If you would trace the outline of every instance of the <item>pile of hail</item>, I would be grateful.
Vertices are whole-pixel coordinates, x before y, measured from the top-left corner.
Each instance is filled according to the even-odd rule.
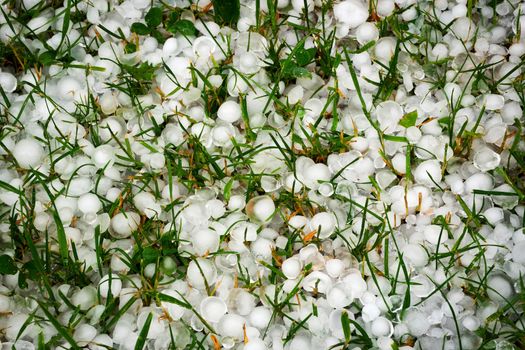
[[[361,350],[523,349],[525,345],[525,139],[523,106],[525,102],[525,2],[518,0],[137,0],[19,0],[0,3],[0,342],[1,349],[107,349]]]

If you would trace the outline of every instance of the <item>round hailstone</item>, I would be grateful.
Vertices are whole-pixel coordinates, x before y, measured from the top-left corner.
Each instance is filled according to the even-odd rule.
[[[429,187],[436,187],[436,184],[440,183],[442,179],[441,166],[440,162],[436,160],[426,160],[417,166],[414,172],[414,177],[417,182],[421,184],[425,185]]]
[[[292,257],[287,259],[282,263],[282,264],[281,268],[283,273],[287,278],[292,280],[297,278],[300,274],[302,270],[302,264],[300,260],[296,257]]]
[[[512,297],[515,293],[515,291],[511,281],[508,276],[501,272],[497,272],[490,275],[487,280],[487,294],[490,299],[497,302],[503,303],[507,303]]]
[[[343,261],[339,259],[330,259],[325,262],[325,269],[327,273],[330,277],[335,278],[339,277],[343,272],[345,267],[345,265]]]
[[[244,345],[243,350],[267,350],[268,348],[263,340],[259,338],[247,338],[249,339],[247,343]]]
[[[162,301],[161,304],[162,308],[166,310],[171,318],[174,320],[179,320],[184,314],[186,310],[186,308],[182,306],[166,301]],[[176,291],[172,290],[166,290],[162,293],[176,299],[180,299],[180,295]]]
[[[480,190],[489,191],[493,189],[494,183],[492,178],[489,174],[483,173],[476,173],[466,179],[464,184],[466,193],[472,193],[475,189]]]
[[[225,314],[220,320],[217,327],[219,334],[225,337],[229,337],[233,338],[237,340],[243,339],[244,331],[244,327],[246,323],[245,318],[239,315],[233,314]]]
[[[97,334],[97,332],[96,328],[88,324],[82,324],[76,328],[74,334],[73,333],[73,338],[77,343],[81,347],[85,346],[95,338]]]
[[[424,229],[423,233],[426,240],[431,243],[431,244],[436,245],[441,241],[442,242],[446,240],[448,238],[446,230],[443,229],[442,226],[436,225],[427,225]]]
[[[500,155],[489,148],[487,146],[476,152],[473,158],[473,163],[476,168],[484,172],[492,170],[497,168],[500,163],[501,159]]]
[[[386,101],[380,103],[376,108],[376,116],[381,128],[385,133],[389,133],[394,132],[396,128],[404,113],[403,109],[399,103],[392,101]]]
[[[200,289],[204,289],[206,285],[210,285],[214,283],[217,277],[217,272],[215,267],[213,263],[208,260],[202,258],[198,258],[191,261],[188,266],[186,276],[188,283],[195,288]]]
[[[30,138],[26,138],[21,140],[17,143],[12,151],[12,153],[18,164],[21,168],[28,169],[35,168],[41,164],[42,159],[44,155],[44,149],[39,142],[34,139]]]
[[[317,230],[317,234],[320,239],[325,239],[334,233],[336,226],[336,221],[334,215],[331,213],[324,212],[316,214],[310,221],[310,226],[312,230]]]
[[[372,323],[371,327],[371,331],[374,336],[379,338],[386,337],[391,337],[393,333],[394,329],[392,324],[389,320],[384,317],[377,317]]]
[[[422,298],[426,297],[434,290],[432,282],[425,276],[423,275],[418,275],[412,278],[411,279],[411,284],[410,291],[416,296]]]
[[[100,294],[103,298],[107,298],[110,294],[114,297],[118,297],[122,288],[122,282],[119,276],[115,274],[110,274],[103,276],[98,286]]]
[[[408,244],[404,247],[403,252],[404,258],[411,262],[414,267],[425,267],[428,261],[428,257],[427,253],[424,248],[417,244]]]
[[[462,323],[463,326],[470,331],[476,331],[480,326],[481,324],[480,319],[474,316],[470,315],[463,318]]]
[[[110,145],[104,144],[106,145],[101,145],[96,148],[91,156],[93,162],[96,167],[100,169],[101,168],[109,167],[113,164],[115,159],[114,148]]]
[[[226,101],[222,103],[217,112],[217,114],[218,118],[226,122],[233,123],[240,119],[242,115],[241,108],[240,106],[237,102],[229,100],[231,101]]]
[[[332,287],[333,283],[332,279],[328,275],[323,272],[319,271],[314,271],[304,278],[302,285],[303,289],[308,292],[326,293]]]
[[[202,256],[212,253],[216,252],[219,248],[220,240],[219,234],[215,231],[207,228],[199,230],[191,236],[191,241],[196,254]]]
[[[269,222],[272,218],[276,208],[274,202],[270,196],[260,196],[252,198],[247,204],[246,207],[246,212],[249,218],[256,222],[265,223]]]
[[[306,170],[305,178],[307,186],[313,189],[318,189],[320,185],[320,182],[325,182],[330,180],[331,176],[330,170],[329,170],[328,166],[324,164],[318,163],[319,164],[314,164],[308,167]]]
[[[356,28],[363,23],[367,21],[369,15],[367,6],[358,0],[347,0],[337,4],[333,6],[334,15],[337,20],[349,26],[350,29]]]
[[[97,195],[91,193],[87,193],[80,196],[77,203],[78,207],[78,208],[83,214],[96,213],[102,208],[101,202],[100,201]]]
[[[140,222],[140,215],[134,212],[127,212],[123,213],[119,213],[111,219],[111,232],[114,237],[119,238],[126,238],[130,236],[139,226]]]
[[[407,311],[405,316],[404,321],[408,328],[411,335],[418,337],[426,334],[430,327],[431,326],[425,313],[419,311],[415,309],[411,309]]]
[[[484,100],[485,108],[490,111],[491,110],[498,110],[502,108],[503,108],[505,101],[504,97],[502,95],[494,94],[488,94],[484,96]]]
[[[216,49],[217,46],[215,42],[212,38],[205,36],[199,36],[193,43],[193,50],[195,55],[197,56],[204,57],[208,57],[214,53]]]
[[[377,27],[374,23],[369,22],[365,22],[358,27],[356,31],[356,38],[358,42],[362,45],[363,45],[371,41],[376,40],[379,36],[379,31]]]
[[[516,243],[512,249],[512,260],[517,263],[524,264],[525,264],[525,241],[521,241]]]
[[[10,298],[2,294],[0,294],[0,313],[4,314],[7,313],[11,312],[11,308],[12,306],[10,300]]]
[[[97,297],[97,292],[95,288],[91,286],[86,286],[72,296],[71,301],[73,305],[78,306],[82,310],[87,310],[96,303]]]
[[[240,54],[239,63],[239,69],[242,73],[247,74],[253,74],[257,72],[260,68],[258,62],[258,58],[254,53],[250,52],[245,52]]]
[[[344,283],[338,283],[328,290],[326,297],[328,304],[333,308],[337,309],[341,309],[351,304],[352,299],[345,290]]]
[[[263,328],[267,327],[270,322],[272,317],[272,313],[269,308],[268,308],[264,306],[258,306],[253,309],[249,316],[249,320],[251,325],[259,329],[263,329]]]
[[[214,323],[220,321],[221,317],[225,315],[227,311],[227,306],[225,302],[221,298],[213,296],[209,296],[202,300],[200,304],[200,311],[202,316],[208,321]]]
[[[12,74],[7,72],[0,72],[0,84],[4,90],[5,92],[10,93],[14,92],[16,89],[17,85],[17,81],[16,77]]]

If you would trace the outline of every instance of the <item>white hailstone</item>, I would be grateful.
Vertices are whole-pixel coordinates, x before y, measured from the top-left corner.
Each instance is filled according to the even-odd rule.
[[[157,339],[160,335],[164,333],[166,327],[164,322],[159,322],[159,315],[154,312],[151,308],[144,308],[140,313],[137,318],[136,324],[138,329],[143,329],[149,315],[152,314],[152,320],[147,336],[148,339]]]
[[[293,173],[292,173],[285,175],[284,182],[284,186],[286,190],[290,192],[297,193],[301,191],[303,187],[303,184],[297,179]]]
[[[118,297],[121,291],[122,287],[122,282],[119,276],[115,274],[108,274],[101,278],[98,286],[100,295],[104,298],[108,298],[110,294],[114,297]]]
[[[392,322],[384,317],[378,317],[372,322],[371,327],[371,332],[374,336],[379,338],[386,337],[390,337],[393,335],[394,329]]]
[[[246,208],[246,212],[249,218],[257,222],[264,223],[270,222],[276,209],[274,202],[270,196],[259,196],[253,198],[247,203]]]
[[[525,240],[523,241],[516,242],[512,249],[512,258],[514,262],[522,264],[525,264]]]
[[[476,168],[484,172],[492,170],[498,167],[500,163],[501,159],[500,155],[489,148],[485,147],[475,152],[473,159],[473,163]]]
[[[182,306],[179,305],[168,301],[162,301],[161,304],[162,308],[166,310],[170,317],[174,320],[179,320],[184,314],[187,309]],[[173,290],[164,290],[162,293],[170,297],[172,297],[178,300],[180,300],[181,297],[177,291]]]
[[[73,338],[77,343],[80,347],[86,346],[89,343],[96,337],[97,333],[97,332],[96,328],[88,324],[82,324],[76,328],[74,334],[73,333]]]
[[[134,212],[128,212],[120,213],[116,214],[111,220],[111,229],[110,233],[117,238],[126,238],[130,236],[139,226],[140,222],[140,215]]]
[[[109,117],[102,120],[98,126],[98,134],[102,141],[106,142],[116,137],[117,139],[123,136],[125,132],[125,126],[123,121],[118,119],[114,117]]]
[[[107,115],[113,114],[117,109],[118,105],[118,100],[116,96],[111,92],[107,92],[100,97],[99,101],[102,112]]]
[[[241,195],[234,195],[232,196],[231,196],[228,202],[228,209],[232,211],[238,210],[242,210],[246,205],[246,203],[245,196]]]
[[[21,168],[28,169],[34,168],[38,167],[41,163],[44,156],[44,149],[39,142],[32,138],[28,138],[18,141],[12,151],[12,153],[18,164]]]
[[[380,316],[381,312],[377,305],[375,303],[367,303],[363,306],[362,311],[362,316],[364,321],[366,322],[370,322],[374,320],[378,317]]]
[[[351,304],[352,300],[351,296],[346,292],[344,287],[344,283],[338,283],[330,288],[327,293],[326,298],[329,305],[333,308],[337,309],[341,309]]]
[[[282,273],[289,279],[295,280],[300,274],[302,270],[302,264],[298,257],[292,257],[284,260],[281,266]]]
[[[503,221],[504,219],[504,213],[503,209],[495,207],[488,209],[484,211],[483,215],[491,225],[495,225]]]
[[[426,314],[422,312],[415,309],[409,309],[406,313],[404,320],[405,324],[406,324],[411,335],[418,337],[426,334],[430,327],[431,326]]]
[[[388,17],[394,11],[395,7],[395,2],[391,0],[378,0],[376,7],[376,11],[379,16],[382,17]]]
[[[194,40],[192,48],[195,55],[198,56],[207,58],[211,55],[213,55],[216,50],[217,46],[215,42],[212,38],[205,36],[200,36]]]
[[[363,293],[367,291],[367,286],[366,282],[363,278],[360,273],[356,271],[352,271],[352,272],[344,277],[343,280],[347,289],[351,294],[355,298],[360,298],[363,294]]]
[[[269,324],[272,318],[272,313],[269,308],[268,308],[264,306],[258,306],[253,309],[249,316],[249,320],[251,325],[257,328],[262,329],[266,328]]]
[[[376,116],[382,130],[386,133],[391,133],[395,131],[399,122],[403,116],[404,112],[402,107],[397,102],[391,101],[385,101],[376,106]]]
[[[144,276],[151,279],[152,278],[154,277],[157,271],[157,267],[155,263],[149,263],[151,264],[147,264],[144,269]]]
[[[97,195],[90,193],[86,193],[82,195],[79,198],[77,203],[79,211],[83,213],[84,214],[97,213],[101,210],[102,206],[102,205]]]
[[[75,78],[71,76],[66,76],[61,78],[57,84],[58,89],[58,93],[60,97],[66,100],[73,100],[78,98],[82,89],[82,84]]]
[[[333,278],[337,278],[338,277],[343,273],[345,266],[344,262],[342,260],[334,258],[335,259],[330,259],[325,262],[325,269],[328,275]]]
[[[411,282],[410,291],[416,296],[422,298],[426,297],[431,293],[433,289],[433,285],[432,283],[426,276],[422,275],[418,275],[412,278],[411,277]]]
[[[7,72],[0,72],[0,85],[4,90],[5,92],[10,93],[14,92],[16,89],[17,85],[17,81],[16,77],[12,74]]]
[[[243,339],[244,331],[244,327],[246,323],[245,318],[239,315],[233,314],[227,314],[220,318],[217,328],[218,332],[221,336],[235,338],[233,339],[238,340]]]
[[[289,225],[291,229],[296,230],[302,229],[303,228],[309,223],[308,218],[305,217],[300,215],[295,215],[288,220],[288,225]]]
[[[263,340],[259,338],[252,338],[248,337],[248,341],[244,346],[242,349],[245,350],[267,350],[268,348]]]
[[[234,306],[237,313],[242,316],[248,316],[252,312],[255,307],[256,301],[255,297],[247,291],[242,289],[236,289],[230,293],[230,299],[234,299]]]
[[[417,244],[407,244],[403,249],[403,258],[405,258],[415,267],[424,267],[428,262],[428,255],[424,248]]]
[[[161,207],[157,202],[153,194],[145,191],[136,194],[133,198],[133,202],[136,208],[143,214],[150,218],[157,216],[161,214]]]
[[[476,173],[471,176],[465,180],[464,187],[466,193],[471,193],[475,190],[481,190],[488,191],[492,190],[493,186],[493,180],[491,176],[485,173]]]
[[[332,287],[333,283],[332,279],[325,273],[320,271],[314,271],[306,276],[302,282],[302,286],[305,291],[310,292],[327,293],[330,288]]]
[[[200,312],[203,318],[210,322],[214,323],[219,321],[226,313],[228,311],[226,303],[219,297],[210,296],[203,299],[200,304]]]
[[[180,51],[179,48],[179,44],[177,38],[173,37],[171,37],[166,40],[163,45],[162,52],[164,60],[165,59],[169,58],[171,56],[175,55]]]
[[[209,260],[201,258],[197,258],[190,262],[187,269],[186,278],[189,284],[195,288],[202,289],[206,287],[206,284],[210,285],[214,283],[217,277],[217,271],[215,265]]]
[[[5,326],[4,330],[5,336],[8,340],[14,341],[20,337],[22,337],[27,334],[27,331],[22,331],[22,328],[27,320],[29,316],[22,312],[18,313],[18,312],[8,317],[4,322]]]
[[[429,187],[436,187],[436,184],[440,183],[442,179],[441,166],[440,162],[436,160],[426,160],[417,166],[417,167],[414,171],[414,177],[417,182],[421,184],[425,185]]]
[[[93,339],[91,345],[90,343],[89,348],[92,350],[102,350],[110,348],[113,348],[113,340],[109,335],[105,334],[99,334]]]
[[[314,164],[305,169],[306,173],[304,174],[306,185],[311,188],[315,189],[319,188],[321,182],[329,181],[331,177],[330,171],[327,165],[320,163]]]
[[[325,239],[334,233],[336,226],[336,219],[334,214],[326,212],[321,212],[313,216],[310,222],[310,226],[311,230],[317,230],[316,236],[317,234],[320,239]]]
[[[190,239],[196,254],[202,256],[212,253],[216,252],[218,250],[220,242],[220,238],[219,234],[215,231],[208,228],[204,228],[206,229],[201,229],[196,232],[192,234]]]
[[[10,298],[2,294],[0,294],[0,314],[6,314],[12,311],[11,310],[12,304],[11,306]]]
[[[239,62],[239,71],[245,74],[252,74],[257,73],[260,69],[259,63],[258,60],[259,60],[258,56],[251,52],[242,52],[244,53],[240,53]]]
[[[392,57],[394,55],[397,41],[395,37],[381,37],[377,42],[374,48],[374,54],[381,62],[388,63]]]
[[[100,146],[96,147],[91,156],[91,158],[95,166],[99,169],[108,167],[112,166],[115,160],[115,152],[114,148],[110,145],[105,144]]]
[[[367,21],[369,15],[367,6],[359,0],[346,0],[334,5],[333,9],[335,18],[339,21],[349,26],[350,29],[355,28]]]
[[[503,108],[504,107],[505,99],[502,95],[494,94],[488,94],[484,96],[484,105],[486,109],[490,111],[495,110],[499,110]]]
[[[503,273],[497,272],[491,274],[487,279],[487,294],[490,299],[496,302],[504,303],[506,304],[511,299],[515,292],[511,280]]]
[[[442,226],[436,225],[428,225],[424,227],[423,234],[425,238],[425,240],[434,245],[437,245],[440,241],[442,242],[447,240],[447,232]]]
[[[229,100],[222,103],[217,112],[217,117],[222,120],[229,123],[233,123],[241,119],[242,114],[240,105],[237,102]]]
[[[95,288],[91,286],[87,286],[79,291],[73,294],[71,301],[73,305],[78,306],[82,310],[88,310],[91,306],[95,305],[97,297],[97,292]]]
[[[480,319],[474,316],[470,315],[465,317],[464,317],[461,322],[464,327],[470,331],[476,331],[480,326],[481,324]]]

